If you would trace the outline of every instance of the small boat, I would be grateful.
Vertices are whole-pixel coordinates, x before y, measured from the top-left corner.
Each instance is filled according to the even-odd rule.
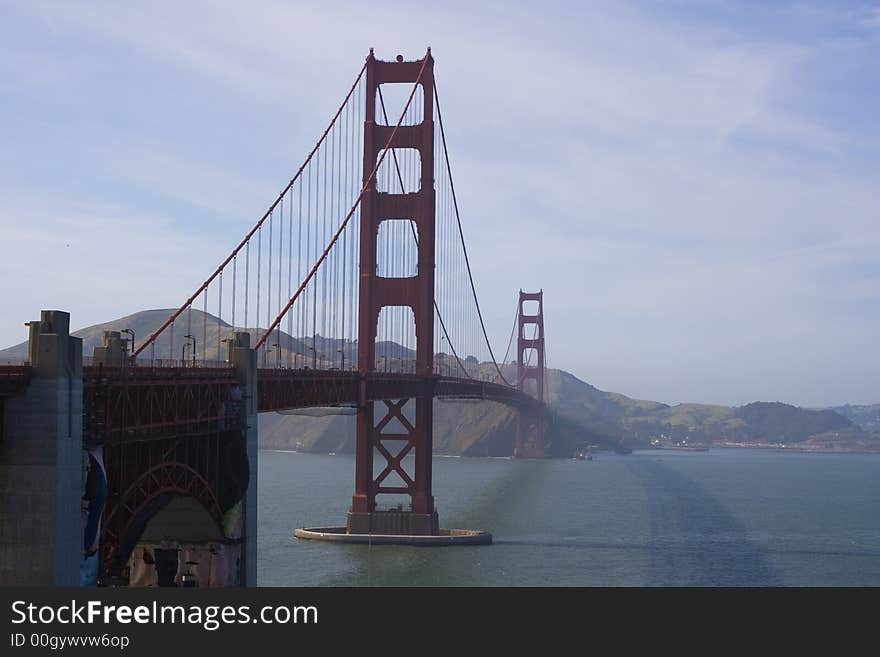
[[[589,460],[589,461],[593,460],[592,454],[591,454],[590,450],[578,450],[575,454],[574,458],[577,460]]]

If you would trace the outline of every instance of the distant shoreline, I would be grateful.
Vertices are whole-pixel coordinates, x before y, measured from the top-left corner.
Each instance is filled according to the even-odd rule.
[[[780,451],[790,451],[816,453],[825,453],[829,454],[838,453],[871,454],[880,454],[880,450],[873,450],[856,448],[836,447],[819,447],[801,446],[773,443],[720,443],[709,446],[720,449],[741,449],[745,448],[762,449],[770,449]]]
[[[723,450],[752,449],[782,452],[792,452],[822,454],[852,454],[875,455],[880,454],[880,450],[799,447],[767,443],[751,444],[731,444],[715,444],[699,448],[679,447],[654,447],[634,448],[632,453],[665,452],[706,452],[715,449]],[[436,458],[494,459],[507,460],[514,460],[513,456],[460,455],[435,452],[432,456]],[[315,452],[304,450],[296,450],[262,447],[258,450],[264,452],[291,453],[313,455],[339,455],[334,452]],[[613,448],[594,448],[592,453],[613,453]],[[574,458],[567,456],[547,456],[546,459],[569,459]],[[353,452],[343,452],[344,455],[353,455]]]
[[[715,443],[698,447],[655,447],[637,448],[633,451],[647,452],[652,451],[679,451],[690,452],[705,451],[713,449],[754,449],[825,454],[839,454],[843,453],[860,454],[880,454],[880,449],[876,450],[840,447],[815,447],[791,445],[776,443],[726,443]]]

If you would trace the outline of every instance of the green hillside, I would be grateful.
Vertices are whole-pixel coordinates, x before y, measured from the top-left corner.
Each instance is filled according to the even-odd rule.
[[[880,432],[880,404],[866,405],[848,405],[832,407],[832,410],[849,419],[867,431]]]
[[[190,334],[196,338],[196,357],[201,360],[223,360],[225,356],[222,340],[228,337],[232,331],[232,326],[210,314],[193,309],[181,314],[174,323],[173,338],[170,328],[166,330],[153,347],[147,349],[138,356],[142,358],[179,359],[183,356],[183,336]],[[284,331],[279,331],[272,336],[266,358],[279,358],[283,364],[294,356],[311,360],[314,347],[318,360],[326,362],[341,358],[340,349],[344,350],[345,362],[352,363],[356,357],[356,343],[323,338],[319,335],[314,338],[295,338]],[[163,324],[174,311],[170,308],[143,311],[107,322],[74,331],[73,335],[83,339],[83,353],[86,358],[92,356],[95,347],[101,346],[103,332],[108,330],[117,331],[129,329],[135,332],[136,345],[140,344]],[[413,352],[399,345],[388,342],[378,342],[376,350],[378,358],[386,356],[390,359],[413,357]],[[23,360],[27,358],[27,342],[23,342],[0,351],[0,361]],[[238,331],[248,330],[253,345],[265,329],[236,327]],[[191,358],[192,354],[187,346],[186,358]],[[280,353],[275,348],[274,344],[280,344]]]

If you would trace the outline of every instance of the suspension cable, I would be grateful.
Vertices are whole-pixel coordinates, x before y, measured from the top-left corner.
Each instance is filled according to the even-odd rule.
[[[509,339],[503,360],[502,361],[502,368],[506,363],[512,346],[513,338],[515,334],[519,316],[519,307],[517,307],[516,314],[515,312]],[[497,380],[496,376],[493,381]]]
[[[418,76],[402,113],[387,141],[380,156],[360,191],[357,198],[351,208],[328,244],[314,264],[306,277],[301,283],[298,289],[255,345],[255,349],[260,348],[270,334],[280,322],[285,314],[295,302],[322,264],[353,216],[367,190],[373,182],[381,165],[384,160],[408,110],[420,82],[428,60],[427,55],[423,60]]]
[[[452,342],[451,337],[447,331],[445,323],[435,296],[432,302],[437,313],[441,328],[444,334],[452,352],[459,366],[467,378],[471,378],[460,359],[456,350]],[[403,179],[396,153],[392,150],[392,155],[402,193],[406,193]],[[380,103],[385,123],[388,124],[388,117],[380,84],[378,88]],[[410,228],[416,247],[418,247],[418,236],[413,219],[409,219]]]
[[[442,116],[436,82],[434,81],[433,90],[437,107],[437,111],[441,134],[444,155],[456,219],[468,276],[483,336],[485,340],[494,366],[499,376],[507,385],[512,387],[500,369],[494,355],[485,326],[474,283],[471,267],[469,261],[460,218],[460,214],[453,182]]]
[[[209,285],[232,260],[263,224],[300,176],[328,135],[348,102],[363,76],[367,66],[365,62],[350,89],[325,130],[301,166],[258,222],[247,234],[239,244],[214,272],[192,295],[180,308],[176,311],[133,352],[132,356],[136,357],[164,331]]]

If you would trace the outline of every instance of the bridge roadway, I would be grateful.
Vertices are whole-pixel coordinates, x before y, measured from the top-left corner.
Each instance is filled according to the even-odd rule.
[[[449,399],[473,399],[494,401],[517,407],[539,407],[537,400],[522,391],[492,382],[437,375],[427,376],[408,374],[377,372],[294,370],[260,369],[258,373],[258,408],[259,412],[307,407],[335,405],[354,405],[369,401],[410,398],[423,395]]]
[[[181,367],[178,361],[174,366],[156,366],[110,367],[102,365],[84,365],[83,370],[83,386],[84,444],[96,445],[108,441],[167,437],[171,434],[199,435],[221,428],[225,430],[232,429],[238,420],[236,405],[241,397],[235,370],[222,364]],[[537,408],[541,403],[524,392],[493,382],[440,375],[425,376],[416,374],[327,370],[262,368],[258,370],[258,412],[265,412],[324,406],[354,406],[369,401],[410,398],[423,395],[449,399],[489,400],[520,408]],[[0,366],[0,395],[14,394],[28,385],[31,373],[28,365]]]
[[[107,441],[131,440],[205,434],[217,429],[228,430],[238,426],[239,416],[236,405],[240,398],[235,370],[231,367],[219,364],[180,367],[179,362],[172,366],[109,367],[102,365],[83,366],[83,444],[97,445]],[[519,408],[537,409],[542,403],[524,392],[493,382],[440,375],[425,376],[414,374],[328,370],[262,368],[258,370],[258,413],[311,407],[354,406],[369,401],[410,398],[423,395],[447,399],[488,400]],[[0,365],[0,398],[22,391],[31,380],[31,368],[27,365]]]

